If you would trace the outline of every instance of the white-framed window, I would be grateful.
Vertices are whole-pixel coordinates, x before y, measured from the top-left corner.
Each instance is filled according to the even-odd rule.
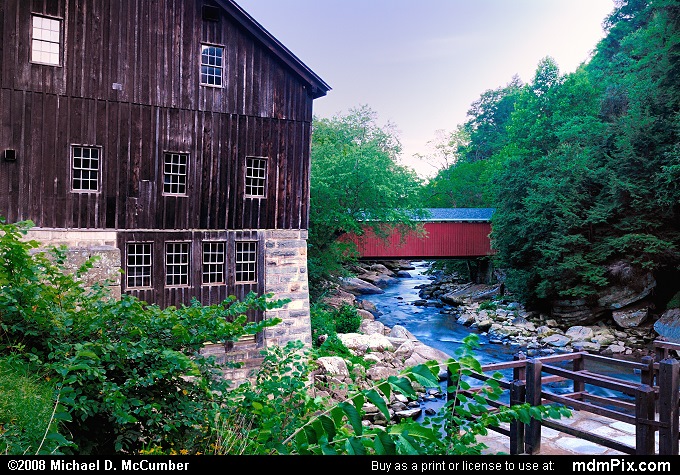
[[[57,66],[61,65],[61,28],[62,22],[60,19],[50,18],[38,15],[32,15],[31,43],[31,61],[37,63]]]
[[[188,171],[189,155],[181,153],[165,153],[164,158],[164,167],[163,171],[164,175],[163,194],[170,195],[187,195],[187,183]]]
[[[225,284],[225,257],[226,243],[217,241],[203,242],[203,259],[202,280],[203,284]]]
[[[170,242],[166,244],[165,262],[166,286],[187,286],[189,283],[189,252],[190,244],[187,242]]]
[[[71,145],[71,152],[72,171],[71,176],[71,189],[75,192],[95,192],[99,191],[99,180],[101,161],[101,147],[93,146]]]
[[[126,284],[127,288],[150,288],[152,285],[152,243],[141,243],[133,242],[126,245]]]
[[[246,157],[245,180],[245,195],[249,197],[266,197],[267,158],[258,157]]]
[[[235,241],[235,283],[253,283],[257,282],[257,242],[253,241]]]
[[[204,44],[201,47],[201,66],[200,81],[201,85],[213,86],[218,87],[222,87],[223,81],[223,69],[224,47]]]

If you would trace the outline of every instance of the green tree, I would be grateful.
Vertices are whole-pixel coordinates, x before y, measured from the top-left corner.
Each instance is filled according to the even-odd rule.
[[[391,123],[381,127],[377,123],[377,114],[366,105],[352,110],[345,115],[337,115],[329,119],[314,119],[312,139],[311,192],[309,244],[310,289],[313,297],[324,289],[318,287],[321,282],[343,275],[344,271],[342,264],[351,260],[354,255],[352,246],[339,242],[338,238],[346,233],[363,234],[366,225],[382,236],[396,227],[405,232],[416,227],[412,220],[420,214],[417,198],[421,181],[413,170],[398,163],[401,146]]]
[[[678,172],[678,112],[680,108],[680,86],[679,71],[680,45],[678,4],[671,1],[647,2],[634,0],[617,2],[617,7],[607,21],[608,35],[598,46],[591,61],[569,75],[559,76],[557,67],[548,58],[540,63],[533,82],[522,90],[507,130],[509,142],[497,156],[499,165],[493,179],[496,209],[492,236],[500,265],[508,269],[509,281],[527,301],[534,303],[564,297],[594,298],[609,282],[606,267],[622,259],[639,269],[677,273],[680,255]]]

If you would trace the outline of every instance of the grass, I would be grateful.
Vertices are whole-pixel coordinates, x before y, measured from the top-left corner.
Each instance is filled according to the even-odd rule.
[[[54,387],[49,381],[31,372],[27,366],[0,357],[0,454],[11,455],[36,454],[41,446],[51,419],[54,407]]]

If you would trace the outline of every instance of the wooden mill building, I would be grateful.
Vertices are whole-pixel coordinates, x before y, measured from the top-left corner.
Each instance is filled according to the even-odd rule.
[[[120,290],[161,306],[188,304],[193,296],[204,304],[219,303],[229,295],[273,292],[276,298],[292,298],[290,305],[275,312],[285,323],[258,337],[252,349],[293,339],[310,340],[306,248],[309,208],[310,147],[313,101],[325,95],[331,88],[232,0],[1,0],[0,9],[0,214],[10,222],[31,220],[36,224],[32,236],[46,244],[65,243],[78,254],[103,254],[110,265],[121,267]]]

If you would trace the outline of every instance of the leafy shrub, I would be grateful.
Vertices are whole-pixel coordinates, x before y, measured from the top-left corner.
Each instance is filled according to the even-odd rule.
[[[328,306],[321,304],[314,304],[310,306],[310,320],[313,342],[313,346],[317,348],[324,342],[319,338],[322,336],[330,337],[336,334],[335,323]]]
[[[91,260],[72,274],[65,271],[65,249],[59,247],[38,252],[38,242],[21,240],[32,223],[5,224],[2,220],[0,227],[0,354],[12,354],[51,377],[60,394],[59,405],[68,409],[70,420],[62,420],[62,433],[70,434],[78,454],[136,453],[145,443],[171,450],[174,446],[193,451],[193,441],[202,440],[217,406],[223,404],[230,387],[213,358],[204,356],[201,351],[206,342],[225,343],[277,324],[281,320],[273,319],[254,324],[246,324],[246,314],[250,309],[265,310],[282,306],[286,301],[270,301],[271,295],[257,296],[251,293],[242,302],[231,296],[219,305],[201,306],[196,300],[189,306],[161,309],[125,294],[120,300],[112,299],[104,286],[85,287],[78,278],[92,266]]]
[[[313,304],[310,309],[312,334],[314,346],[318,348],[323,342],[318,338],[325,334],[329,338],[338,333],[353,333],[358,331],[362,320],[355,307],[348,304],[343,304],[340,308],[336,309],[324,304]]]
[[[354,333],[359,330],[362,318],[358,313],[356,308],[348,304],[344,304],[332,315],[335,322],[335,329],[337,333]]]
[[[496,310],[497,308],[497,303],[494,302],[490,300],[486,300],[479,303],[479,310]]]

